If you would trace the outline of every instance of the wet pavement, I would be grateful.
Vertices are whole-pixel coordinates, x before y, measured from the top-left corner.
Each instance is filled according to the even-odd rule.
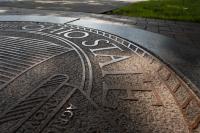
[[[35,22],[0,22],[0,79],[1,83],[0,90],[0,110],[1,114],[0,119],[0,125],[2,133],[19,133],[23,132],[42,133],[63,133],[67,131],[71,133],[85,132],[90,133],[98,132],[105,133],[138,133],[161,132],[181,133],[200,132],[200,128],[199,119],[200,115],[199,98],[193,93],[193,89],[170,68],[157,58],[141,47],[138,43],[132,42],[104,31],[70,24],[59,24]]]

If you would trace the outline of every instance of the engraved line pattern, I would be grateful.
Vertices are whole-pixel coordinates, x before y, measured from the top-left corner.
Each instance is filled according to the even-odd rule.
[[[0,24],[0,29],[8,29],[9,28],[10,29],[19,27],[16,25],[4,24]]]
[[[68,25],[64,25],[67,27],[77,29],[82,30],[93,33],[103,36],[112,40],[119,43],[125,47],[129,48],[131,50],[138,55],[144,57],[146,55],[148,55],[152,57],[152,59],[156,59],[157,61],[157,58],[156,58],[146,51],[145,51],[138,46],[138,44],[134,43],[131,42],[123,39],[115,35],[102,31],[95,29],[84,27],[75,25],[67,24]]]
[[[188,88],[188,85],[184,84],[184,83],[178,76],[174,76],[173,72],[166,66],[162,67],[167,69],[170,73],[162,77],[164,75],[160,75],[163,79],[164,83],[166,83],[166,84],[171,91],[172,89],[172,93],[177,100],[177,103],[181,105],[180,106],[185,115],[186,118],[187,116],[187,110],[192,109],[193,109],[193,106],[190,106],[192,102],[197,103],[198,106],[194,106],[200,109],[199,102],[200,104],[198,96],[197,98],[196,96],[190,88]],[[72,26],[70,27],[75,28],[88,31],[91,32],[101,35],[102,35],[105,37],[107,37],[117,42],[118,42],[128,48],[129,48],[135,53],[142,57],[149,56],[150,58],[150,63],[154,63],[152,62],[157,61],[161,62],[156,58],[154,57],[150,54],[139,47],[137,45],[122,39],[118,37],[105,32],[93,29],[91,29],[83,27],[76,26]],[[178,96],[174,94],[181,90],[181,87],[185,88],[187,90],[186,93],[188,97],[186,97],[186,100],[180,102],[179,100],[178,102]],[[200,117],[198,114],[197,117],[193,119],[192,120],[191,124],[189,121],[188,123],[190,123],[187,125],[191,125],[191,129],[193,129],[199,125]],[[172,77],[175,77],[179,82],[174,87],[168,86],[170,85],[166,82]],[[14,72],[17,72],[17,70],[9,68]],[[163,69],[159,69],[158,71],[160,74],[160,70],[164,70]],[[5,73],[7,71],[2,71],[2,73]],[[12,75],[14,73],[8,73]],[[188,120],[187,117],[186,120]],[[2,76],[4,76],[3,74]],[[1,83],[1,79],[0,81]]]
[[[52,119],[55,114],[59,111],[66,102],[72,95],[76,90],[77,89],[72,86],[71,86],[63,85],[65,86],[60,86],[60,87],[56,93],[54,93],[54,95],[39,109],[26,121],[25,122],[16,132],[16,133],[27,132],[35,132],[37,133],[42,132],[42,131],[46,126]],[[71,93],[67,94],[69,90],[70,92]],[[39,115],[41,116],[39,118],[38,115]],[[41,115],[39,114],[43,114]],[[27,128],[28,127],[30,128]]]
[[[27,118],[28,120],[28,116],[32,115],[34,111],[38,108],[39,108],[55,94],[57,90],[56,88],[60,88],[60,86],[64,83],[69,80],[68,76],[66,75],[57,75],[53,76],[48,79],[37,88],[28,94],[23,98],[16,104],[12,107],[0,117],[0,125],[2,125],[8,123],[12,125],[12,127],[16,127],[21,125]],[[64,92],[63,95],[65,94]],[[17,124],[16,122],[17,119]]]
[[[7,83],[12,80],[18,75],[24,71],[38,63],[43,61],[53,56],[64,52],[69,51],[69,50],[70,49],[59,46],[49,42],[32,39],[15,37],[11,37],[1,36],[0,39],[0,89]]]
[[[144,88],[143,86],[140,86],[136,89],[128,89],[116,88],[112,88],[110,85],[109,88],[104,80],[103,85],[103,105],[104,105],[108,104],[106,102],[107,100],[106,99],[108,92],[108,91],[113,90],[126,90],[127,94],[127,97],[121,97],[121,99],[125,100],[129,100],[138,101],[138,98],[134,98],[136,97],[132,96],[132,92],[137,91],[141,91],[146,92],[144,91],[151,92],[152,92],[154,96],[156,101],[151,105],[156,106],[163,106],[163,104],[159,95],[158,94],[156,89],[152,83],[152,80],[150,78],[142,78],[142,77],[142,73],[129,73],[130,74],[132,74],[132,76],[135,76],[139,78],[138,76],[141,76],[139,77],[143,79],[141,80],[143,81],[138,80],[138,84],[136,81],[136,86],[140,84],[145,84],[149,83],[147,84],[152,87],[148,88]],[[127,74],[129,74],[127,73],[121,73],[121,75]],[[116,75],[117,74],[112,74],[112,75]],[[116,73],[118,74],[120,73]]]
[[[193,92],[189,89],[187,85],[181,81],[182,80],[173,73],[175,72],[169,71],[171,70],[163,66],[160,66],[159,70],[158,68],[158,73],[161,78],[166,85],[169,89],[172,94],[175,98],[177,102],[178,103],[180,108],[183,113],[184,117],[188,124],[191,132],[192,132],[192,130],[196,128],[200,123],[200,102]],[[176,84],[173,85],[173,86],[169,84],[169,80],[172,79],[176,79]],[[195,114],[191,114],[192,111]]]
[[[150,64],[152,64],[155,62],[160,62],[158,63],[163,64],[158,70],[159,75],[163,80],[163,81],[169,89],[170,91],[177,101],[178,104],[185,117],[185,121],[186,120],[191,131],[198,127],[200,124],[200,99],[187,84],[185,84],[183,80],[179,77],[169,68],[165,65],[158,59],[148,52],[142,49],[138,46],[138,44],[130,42],[119,37],[106,32],[81,26],[71,25],[68,24],[67,27],[73,28],[86,31],[100,35],[101,35],[112,40],[117,42],[126,47],[130,49],[135,53],[141,57],[146,58],[148,59]],[[181,91],[180,87],[182,87],[187,91],[183,92],[183,93],[189,97],[186,97],[186,100],[182,101],[179,101],[179,96],[175,95],[176,92]],[[167,81],[172,77],[174,77],[174,80],[178,80],[177,84],[175,86],[171,87]],[[195,112],[196,110],[196,117],[191,120],[189,120],[189,115],[192,115],[186,112]],[[161,75],[160,72],[164,69],[169,72],[165,75]]]

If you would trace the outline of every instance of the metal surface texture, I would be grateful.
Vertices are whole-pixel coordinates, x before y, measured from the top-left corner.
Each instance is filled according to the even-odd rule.
[[[196,133],[200,132],[200,104],[199,99],[188,85],[173,71],[159,60],[133,42],[131,42],[120,37],[103,31],[69,24],[64,25],[60,24],[28,22],[1,22],[0,25],[0,124],[0,132],[5,133],[88,133],[148,133],[152,132],[175,133],[187,133],[192,132]]]
[[[90,28],[99,29],[116,35],[136,43],[140,46],[146,50],[150,52],[167,64],[176,71],[177,74],[181,76],[187,83],[189,85],[192,87],[196,94],[200,97],[200,83],[198,79],[200,79],[200,70],[199,66],[200,60],[200,55],[199,48],[194,46],[195,45],[189,45],[186,43],[181,43],[176,41],[172,38],[146,31],[135,28],[129,25],[117,24],[113,24],[113,22],[87,19],[80,19],[80,20],[72,22],[70,24],[82,26]],[[193,86],[197,86],[198,87],[193,87]]]

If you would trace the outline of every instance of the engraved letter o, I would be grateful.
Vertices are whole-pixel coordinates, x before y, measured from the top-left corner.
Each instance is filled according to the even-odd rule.
[[[22,29],[27,30],[33,30],[40,31],[44,29],[46,27],[43,25],[26,25],[22,27]]]
[[[90,33],[79,31],[70,31],[72,32],[68,32],[64,34],[65,37],[70,38],[84,38],[90,35],[88,34]],[[74,36],[70,35],[73,33],[80,33],[84,35],[78,36]]]

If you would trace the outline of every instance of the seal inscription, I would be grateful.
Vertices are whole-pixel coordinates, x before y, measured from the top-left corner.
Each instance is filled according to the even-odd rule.
[[[175,72],[142,48],[139,45],[109,33],[102,31],[74,25],[65,25],[46,23],[24,22],[1,22],[0,33],[0,126],[2,133],[79,133],[83,132],[88,133],[129,133],[172,132],[177,133],[200,132],[200,112],[199,99],[195,95],[192,90]]]

